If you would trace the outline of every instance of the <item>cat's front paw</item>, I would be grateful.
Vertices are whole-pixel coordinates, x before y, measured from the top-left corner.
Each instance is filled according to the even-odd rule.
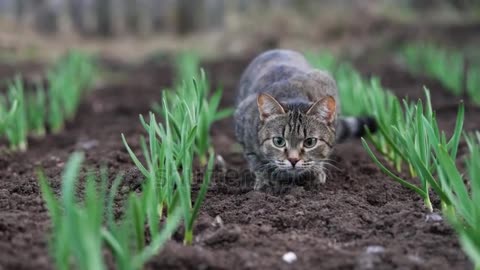
[[[255,182],[254,186],[254,190],[259,191],[261,191],[265,189],[267,185],[267,184],[262,181],[263,180],[256,179]]]
[[[256,174],[256,178],[254,186],[254,190],[269,193],[275,194],[279,194],[283,192],[285,190],[285,186],[280,183],[282,182],[277,181],[273,181],[267,177],[266,178],[263,174],[259,173],[260,174]]]
[[[268,179],[263,176],[263,175],[259,173],[255,173],[255,179],[254,190],[259,191],[265,191],[269,185],[269,183]]]
[[[326,183],[326,176],[325,172],[321,171],[323,172],[318,172],[316,175],[315,181],[317,184],[321,184],[322,185]]]

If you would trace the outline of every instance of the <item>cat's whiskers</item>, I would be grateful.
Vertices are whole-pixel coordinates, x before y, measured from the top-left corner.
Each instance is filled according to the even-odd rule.
[[[328,166],[330,168],[336,169],[338,171],[342,171],[340,168],[330,163],[326,162],[324,162],[324,165]]]
[[[264,170],[268,170],[275,169],[278,167],[274,164],[270,163],[265,163],[260,165],[259,165],[255,167],[255,170],[257,171]]]

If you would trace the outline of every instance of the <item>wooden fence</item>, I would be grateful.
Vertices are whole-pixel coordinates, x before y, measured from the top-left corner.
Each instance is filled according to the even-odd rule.
[[[0,0],[0,15],[21,25],[31,26],[43,33],[56,33],[60,31],[74,31],[82,35],[110,36],[127,33],[136,34],[147,34],[163,32],[173,32],[181,34],[224,27],[226,12],[233,12],[238,13],[266,11],[275,6],[284,7],[300,8],[312,3],[339,2],[334,0]],[[341,0],[348,2],[355,0]]]
[[[173,32],[181,34],[223,27],[227,11],[241,13],[254,11],[259,12],[265,12],[276,6],[290,8],[315,15],[315,11],[319,9],[325,10],[331,4],[348,6],[354,4],[377,4],[394,3],[398,5],[408,5],[415,9],[421,9],[426,2],[428,9],[435,5],[443,4],[462,9],[468,9],[480,0],[324,0],[0,0],[0,16],[13,21],[17,24],[31,26],[43,33],[56,33],[60,31],[73,31],[83,35],[109,36],[128,33],[133,34],[149,34],[163,32]]]
[[[15,21],[16,24],[32,26],[37,30],[44,33],[56,33],[60,31],[75,31],[82,35],[93,35],[108,36],[126,33],[141,34],[170,31],[181,33],[186,33],[208,28],[222,27],[225,14],[225,1],[221,0],[0,0],[0,17]],[[248,2],[248,0],[237,0],[240,6],[242,2]]]
[[[82,35],[90,35],[109,36],[127,33],[138,34],[148,34],[162,32],[174,32],[182,34],[196,31],[220,28],[224,25],[225,17],[227,10],[241,13],[273,6],[281,6],[286,4],[297,5],[296,3],[313,2],[317,0],[0,0],[0,16],[13,21],[17,24],[31,26],[43,33],[56,33],[60,31],[74,31]]]

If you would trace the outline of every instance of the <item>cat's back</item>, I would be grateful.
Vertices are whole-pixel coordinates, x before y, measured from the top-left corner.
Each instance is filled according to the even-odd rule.
[[[298,75],[305,74],[312,70],[311,67],[302,54],[289,50],[277,49],[265,52],[256,57],[249,65],[243,74],[240,81],[238,91],[237,104],[250,95],[258,92],[272,84],[286,80]]]

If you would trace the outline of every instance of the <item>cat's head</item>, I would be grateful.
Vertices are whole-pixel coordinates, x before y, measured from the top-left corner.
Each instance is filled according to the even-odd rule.
[[[332,150],[335,140],[336,103],[334,97],[328,96],[311,104],[297,104],[283,105],[273,97],[267,94],[259,94],[257,100],[261,124],[258,136],[260,146],[260,150],[270,166],[277,170],[287,171],[295,174],[322,169],[322,167]]]

